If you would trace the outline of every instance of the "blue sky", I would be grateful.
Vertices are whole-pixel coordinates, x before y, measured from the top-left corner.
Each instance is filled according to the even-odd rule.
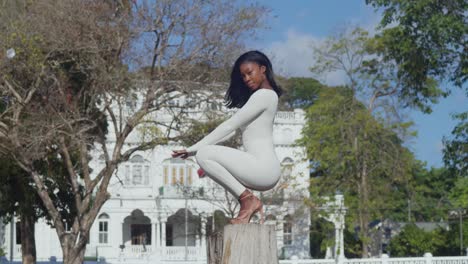
[[[264,0],[257,1],[271,10],[271,15],[268,20],[268,28],[258,32],[257,39],[248,43],[248,48],[263,50],[272,58],[274,66],[276,72],[287,76],[312,76],[308,70],[313,62],[311,47],[312,43],[318,43],[339,28],[348,25],[358,25],[368,30],[372,31],[379,22],[380,15],[374,11],[372,7],[366,5],[364,0]],[[442,136],[449,136],[456,122],[452,121],[451,114],[468,110],[468,99],[460,89],[455,89],[449,97],[441,99],[438,105],[434,105],[432,114],[425,114],[415,111],[410,111],[409,115],[415,123],[414,129],[418,131],[418,137],[407,143],[409,147],[415,154],[418,159],[427,162],[427,166],[439,167],[443,165],[442,156]],[[344,80],[342,75],[337,74],[322,77],[321,81],[331,85],[341,84]]]

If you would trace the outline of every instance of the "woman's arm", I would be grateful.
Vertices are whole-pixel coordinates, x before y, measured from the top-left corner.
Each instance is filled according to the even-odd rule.
[[[187,148],[187,152],[194,154],[201,146],[208,145],[212,145],[217,143],[221,141],[225,137],[231,133],[235,133],[235,130],[245,125],[258,117],[267,107],[271,102],[272,98],[271,97],[274,91],[270,91],[266,89],[261,89],[252,94],[251,96],[244,106],[237,111],[233,116],[226,120],[222,123],[215,129],[201,140],[192,146]]]
[[[233,131],[226,136],[221,139],[214,144],[216,144],[226,141],[233,137],[235,135],[236,131]]]

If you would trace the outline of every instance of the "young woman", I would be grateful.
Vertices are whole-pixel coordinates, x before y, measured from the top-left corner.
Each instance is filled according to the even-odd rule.
[[[196,160],[206,175],[224,187],[240,201],[240,211],[237,217],[231,220],[231,224],[248,223],[255,212],[260,212],[262,224],[264,220],[262,202],[246,188],[261,191],[265,191],[274,187],[280,178],[280,165],[274,149],[272,132],[274,118],[277,110],[278,98],[282,93],[281,89],[276,83],[273,77],[273,71],[271,63],[267,56],[258,51],[249,51],[238,58],[233,66],[230,84],[225,97],[227,108],[240,108],[233,116],[219,125],[216,129],[192,146],[184,150],[174,150],[172,156],[186,158],[191,155],[196,155]],[[244,151],[214,144],[225,140],[234,134],[236,129],[241,129]]]

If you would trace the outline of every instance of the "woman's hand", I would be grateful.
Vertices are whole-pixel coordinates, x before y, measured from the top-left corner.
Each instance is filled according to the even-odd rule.
[[[179,157],[180,158],[184,159],[188,158],[189,154],[185,149],[183,150],[173,150],[172,157],[175,158]]]

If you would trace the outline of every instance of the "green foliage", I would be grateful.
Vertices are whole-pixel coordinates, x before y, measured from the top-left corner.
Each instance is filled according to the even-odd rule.
[[[320,89],[324,87],[320,82],[312,78],[304,78],[294,77],[283,81],[284,83],[282,87],[285,91],[285,93],[280,99],[280,103],[285,108],[289,110],[296,108],[301,108],[305,109],[313,104],[317,98]]]
[[[362,242],[361,240],[352,227],[346,227],[344,231],[344,240],[345,256],[348,258],[360,258],[362,255]]]
[[[363,160],[366,159],[368,166],[374,168],[373,177],[378,181],[384,181],[385,176],[400,177],[404,176],[396,173],[398,169],[395,159],[407,154],[400,144],[402,143],[394,133],[375,120],[363,105],[355,99],[352,91],[346,88],[327,88],[320,91],[319,98],[313,106],[309,108],[306,115],[307,121],[303,131],[303,136],[298,143],[306,147],[310,159],[314,161],[315,176],[325,176],[311,179],[315,182],[311,186],[320,186],[315,184],[320,182],[327,185],[318,188],[321,195],[329,192],[333,193],[337,190],[358,192],[354,188],[359,179],[359,169],[362,165]],[[390,182],[399,179],[391,177]],[[385,184],[380,186],[384,189]],[[375,189],[377,195],[379,190]],[[402,160],[398,160],[402,165]]]
[[[0,159],[0,216],[9,221],[13,215],[30,215],[36,220],[40,218],[50,219],[46,209],[43,204],[35,189],[35,185],[29,175],[20,168],[14,160],[3,155]],[[45,161],[37,161],[36,165],[43,174],[45,184],[47,188],[49,195],[52,199],[54,204],[58,209],[63,218],[70,226],[76,213],[76,209],[74,206],[71,188],[64,176],[66,172],[63,164],[57,158],[56,154],[51,153]]]
[[[46,215],[44,208],[37,194],[32,187],[32,182],[28,174],[23,171],[13,160],[5,157],[0,157],[0,216],[6,219],[3,220],[9,221],[12,216],[22,214],[32,214],[36,219]]]
[[[391,239],[390,244],[387,249],[392,257],[421,257],[424,253],[429,252],[436,256],[453,256],[460,255],[460,233],[459,224],[457,221],[453,221],[448,230],[446,230],[440,227],[430,231],[425,231],[419,228],[413,223],[408,224],[402,229],[400,233]],[[463,231],[464,245],[467,245],[468,241],[468,223],[466,220],[463,224]]]
[[[468,112],[464,112],[459,114],[453,115],[454,119],[458,120],[459,122],[452,131],[452,137],[450,138],[444,137],[443,141],[444,145],[444,163],[453,173],[462,177],[468,177]]]
[[[456,182],[456,177],[445,168],[438,168],[425,169],[423,163],[416,163],[412,170],[412,177],[408,183],[408,197],[410,200],[413,220],[418,221],[439,221],[442,219],[447,219],[447,212],[452,206],[449,200],[450,193]]]
[[[6,256],[6,253],[2,247],[0,247],[0,257]]]
[[[468,208],[468,112],[464,112],[459,114],[453,115],[455,119],[459,120],[459,122],[452,131],[452,137],[443,137],[444,147],[444,162],[453,177],[458,177],[450,194],[450,200],[455,207]]]
[[[357,97],[373,112],[377,107],[382,115],[387,115],[393,113],[397,107],[404,106],[417,108],[425,112],[431,112],[430,104],[435,103],[441,95],[441,92],[436,81],[430,78],[424,78],[421,89],[415,92],[403,84],[403,77],[398,72],[393,61],[386,59],[384,55],[385,47],[384,38],[370,36],[366,30],[358,27],[337,32],[334,36],[328,37],[323,45],[319,47],[314,47],[314,53],[317,59],[310,71],[320,75],[320,74],[338,71],[343,71],[346,75],[347,79],[347,85],[355,92]],[[393,97],[395,102],[399,102],[400,106],[392,105],[389,98]]]
[[[400,233],[391,240],[389,245],[387,249],[392,257],[421,257],[424,253],[429,252],[434,252],[435,248],[433,237],[430,233],[423,230],[417,227],[414,223],[410,223],[405,226]]]
[[[439,243],[440,245],[436,253],[438,255],[446,256],[467,255],[465,250],[468,244],[468,222],[466,219],[466,213],[462,222],[463,243],[464,247],[460,252],[460,225],[458,216],[454,217],[452,222],[451,222],[449,230],[441,233],[445,236],[445,243]]]
[[[449,80],[461,88],[468,77],[466,36],[467,32],[466,18],[467,2],[463,0],[449,0],[445,1],[431,0],[408,1],[402,0],[366,0],[366,3],[374,7],[383,9],[383,16],[381,20],[381,25],[384,29],[380,37],[383,43],[384,49],[383,54],[386,60],[392,60],[396,62],[398,69],[398,73],[404,83],[406,94],[415,96],[415,100],[423,100],[428,91],[425,83],[429,76],[440,80]]]
[[[390,206],[399,206],[404,198],[397,186],[401,186],[407,180],[412,154],[402,146],[402,142],[393,131],[376,120],[364,105],[355,98],[353,90],[345,87],[328,88],[320,91],[318,99],[306,112],[306,124],[302,132],[302,138],[297,142],[305,147],[309,159],[313,161],[313,171],[310,185],[311,196],[314,201],[321,196],[330,196],[338,190],[344,193],[348,209],[350,225],[359,224],[361,229],[358,240],[363,243],[368,243],[367,224],[371,219],[387,217],[388,211],[384,210]],[[388,203],[389,199],[395,199],[395,203]]]
[[[468,177],[459,177],[455,183],[455,185],[451,190],[449,197],[451,202],[454,207],[459,208],[468,208]]]
[[[310,238],[310,242],[311,256],[316,259],[321,259],[325,257],[327,247],[331,247],[334,243],[334,225],[330,222],[327,221],[322,218],[317,216],[317,214],[313,213],[311,215]]]

